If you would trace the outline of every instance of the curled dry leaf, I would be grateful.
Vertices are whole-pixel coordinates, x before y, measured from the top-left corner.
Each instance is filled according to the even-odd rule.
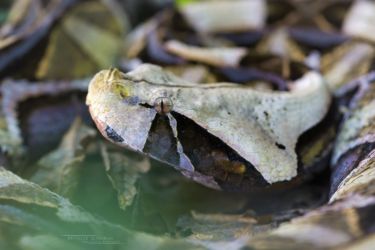
[[[330,94],[320,75],[311,71],[295,82],[290,93],[269,93],[257,91],[230,83],[200,84],[187,82],[153,65],[146,64],[127,74],[123,74],[115,69],[99,72],[90,83],[87,101],[92,116],[102,134],[113,142],[136,151],[146,153],[179,169],[182,173],[199,182],[210,187],[219,188],[215,178],[215,170],[233,173],[241,178],[245,175],[261,175],[267,183],[289,180],[297,175],[297,157],[294,150],[298,138],[302,133],[316,124],[325,116],[330,104]],[[192,138],[199,135],[202,141],[207,137],[224,146],[225,150],[210,145],[213,141],[201,142],[200,145],[191,145]],[[157,98],[164,98],[160,108],[154,105]],[[161,142],[163,132],[169,134],[164,140],[165,145],[156,145]],[[199,134],[192,135],[191,128],[200,130]],[[162,146],[165,152],[157,152],[157,146]],[[234,154],[236,160],[230,161]],[[187,124],[192,127],[186,129]]]
[[[230,66],[234,67],[238,65],[240,61],[247,53],[247,49],[239,47],[221,47],[203,48],[195,46],[190,46],[176,40],[172,40],[165,43],[165,46],[168,52],[178,55],[178,56],[188,60],[204,63],[214,66]]]
[[[7,37],[3,37],[0,43],[0,73],[16,60],[18,60],[27,53],[39,43],[48,33],[51,28],[64,13],[74,4],[75,4],[76,0],[57,0],[55,1],[49,1],[40,13],[42,17],[37,16],[33,21],[33,25],[29,25],[25,30],[22,29],[18,32]],[[34,11],[32,7],[27,9],[31,13]]]
[[[33,25],[37,25],[38,20],[37,19],[38,14],[42,15],[42,7],[40,1],[22,0],[16,0],[12,5],[7,16],[5,21],[0,28],[0,48],[4,47],[16,41],[21,36],[29,30],[27,29],[32,29]]]
[[[224,0],[218,1],[208,1],[184,4],[180,6],[179,10],[188,22],[194,27],[196,31],[205,33],[220,32],[234,32],[255,29],[259,29],[264,26],[266,17],[266,1],[262,0],[238,0],[234,1]],[[249,16],[249,12],[253,13]],[[257,10],[252,12],[252,10]]]
[[[321,1],[303,1],[287,0],[285,1],[267,1],[267,27],[287,27],[308,30],[320,30],[328,32],[332,32],[335,31],[335,28],[330,21],[332,19],[327,19],[324,13],[324,9],[328,7],[332,7],[332,1],[323,2]],[[335,12],[331,11],[329,17],[334,16],[335,20],[337,16]]]

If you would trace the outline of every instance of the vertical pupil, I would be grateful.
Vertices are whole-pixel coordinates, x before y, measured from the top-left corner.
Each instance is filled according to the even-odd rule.
[[[164,114],[169,113],[172,109],[172,102],[169,97],[160,97],[156,99],[154,105],[155,110],[160,114]]]

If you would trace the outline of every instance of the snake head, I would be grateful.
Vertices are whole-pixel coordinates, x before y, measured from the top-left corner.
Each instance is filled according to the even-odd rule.
[[[128,80],[124,77],[125,75],[115,68],[108,70],[103,70],[96,74],[90,83],[86,103],[89,107],[90,113],[98,128],[104,137],[121,146],[137,151],[142,152],[144,146],[153,120],[157,112],[153,109],[142,106],[136,92],[136,83]]]
[[[236,185],[247,185],[245,190],[252,186],[266,186],[273,183],[290,180],[297,175],[297,156],[295,149],[298,138],[301,134],[319,122],[325,115],[330,105],[330,93],[321,76],[315,72],[308,72],[293,84],[290,92],[269,92],[257,91],[245,86],[231,83],[217,83],[203,84],[187,82],[157,66],[145,64],[131,72],[124,74],[115,69],[101,71],[91,81],[87,97],[90,112],[98,128],[107,139],[121,146],[143,153],[177,168],[185,175],[207,186],[219,188],[232,182]]]

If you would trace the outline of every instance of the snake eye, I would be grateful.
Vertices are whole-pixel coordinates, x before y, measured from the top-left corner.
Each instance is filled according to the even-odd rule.
[[[154,105],[154,107],[156,111],[160,114],[164,115],[168,113],[172,110],[173,105],[172,100],[168,97],[159,97],[155,100]]]

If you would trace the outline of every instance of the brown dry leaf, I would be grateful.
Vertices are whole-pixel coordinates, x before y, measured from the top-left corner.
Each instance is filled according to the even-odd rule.
[[[90,128],[83,124],[81,118],[76,118],[68,132],[65,134],[59,147],[46,155],[38,161],[36,168],[36,172],[28,179],[61,195],[68,197],[70,197],[78,183],[79,179],[79,173],[86,155],[85,149],[88,140],[96,135],[96,131],[94,129]]]
[[[343,86],[350,81],[357,78],[362,75],[367,73],[371,67],[371,63],[375,56],[375,48],[367,43],[359,42],[347,42],[337,47],[332,51],[326,54],[322,57],[321,67],[322,73],[328,84],[332,92],[335,93],[339,88]]]
[[[195,46],[190,46],[178,41],[174,40],[170,40],[165,43],[165,47],[167,51],[178,56],[187,60],[199,62],[209,64],[209,65],[222,67],[227,66],[234,67],[238,66],[240,61],[247,53],[247,49],[240,47],[208,47],[204,48]]]
[[[203,214],[192,211],[191,217],[183,217],[179,219],[177,223],[177,227],[183,231],[191,231],[191,235],[189,236],[189,240],[196,240],[219,241],[229,241],[237,239],[243,237],[247,237],[253,234],[253,228],[257,222],[255,218],[248,215],[205,214]]]
[[[51,28],[66,11],[76,3],[76,0],[56,0],[44,2],[38,0],[30,1],[30,8],[26,0],[20,1],[16,2],[15,11],[20,11],[20,14],[28,14],[23,17],[18,17],[15,19],[21,19],[22,27],[14,27],[13,29],[11,24],[10,30],[6,31],[7,36],[1,37],[0,42],[0,72],[1,72],[17,60],[24,59],[23,56],[35,48],[42,39],[46,37]]]
[[[279,28],[272,32],[262,40],[260,41],[258,47],[257,45],[256,51],[262,53],[270,53],[285,58],[291,59],[296,61],[303,62],[306,56],[305,54],[295,41],[290,38],[288,32],[285,28]]]
[[[152,122],[158,112],[152,108],[157,97],[168,97],[173,104],[172,111],[190,119],[213,135],[219,138],[255,167],[269,183],[289,180],[297,174],[297,161],[294,149],[299,135],[320,121],[327,111],[330,103],[330,95],[320,75],[310,71],[297,81],[290,93],[270,93],[257,91],[229,83],[205,84],[199,84],[187,82],[153,65],[144,65],[125,75],[116,70],[103,71],[98,73],[90,83],[87,99],[91,114],[102,134],[118,144],[140,152],[144,149]],[[179,163],[168,162],[181,170],[185,174],[189,175],[194,171],[194,167],[178,139],[176,119],[173,112],[168,114],[169,123],[177,142],[177,152],[179,156]],[[199,176],[196,180],[215,188],[215,184],[206,176]],[[163,162],[169,159],[158,158]]]
[[[375,201],[374,197],[357,196],[357,195],[343,201],[321,207],[305,215],[283,224],[278,228],[269,232],[255,236],[248,241],[248,246],[255,249],[332,249],[336,247],[341,248],[357,240],[364,239],[371,233],[371,225],[362,222],[372,219],[371,211],[373,211]]]
[[[344,247],[339,247],[335,249],[339,250],[363,250],[372,249],[375,244],[375,236],[374,234],[370,234],[372,235],[367,236],[348,245]]]
[[[155,31],[160,25],[160,21],[170,17],[171,13],[167,11],[165,11],[149,19],[148,21],[141,24],[136,27],[126,36],[125,43],[123,47],[123,54],[126,59],[131,59],[137,57],[140,53],[146,46],[147,41],[147,37],[150,33]]]
[[[101,2],[85,2],[78,5],[65,15],[61,22],[53,31],[44,56],[40,62],[36,71],[36,77],[40,79],[71,79],[87,76],[102,68],[107,68],[115,65],[120,54],[122,39],[127,28],[127,24],[126,19],[120,19],[109,6]]]
[[[11,7],[8,14],[7,18],[0,28],[0,49],[8,46],[13,43],[36,25],[38,21],[38,15],[42,15],[42,7],[40,1],[22,0],[16,0]]]

